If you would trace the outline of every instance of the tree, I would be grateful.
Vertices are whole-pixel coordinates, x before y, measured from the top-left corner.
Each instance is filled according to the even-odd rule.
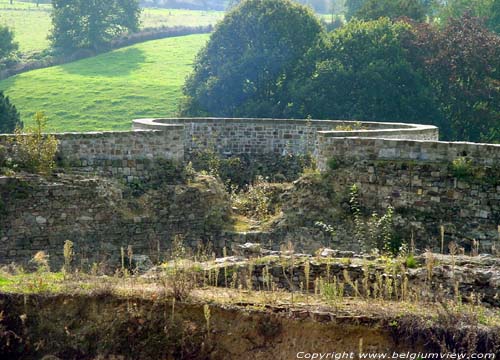
[[[500,0],[493,0],[491,6],[489,14],[488,25],[489,29],[490,29],[498,34],[500,34]]]
[[[441,126],[441,118],[430,87],[425,77],[419,72],[415,70],[407,58],[407,53],[403,46],[406,38],[412,36],[410,25],[402,22],[393,22],[385,17],[376,21],[366,22],[351,20],[348,24],[334,32],[310,52],[296,71],[299,75],[290,85],[290,100],[286,115],[294,117],[308,117],[327,119],[357,119],[362,120],[431,123]]]
[[[363,6],[366,1],[367,0],[346,0],[345,5],[347,9],[346,15],[346,19],[349,20],[354,17],[358,10]]]
[[[192,75],[188,78],[184,88],[185,100],[181,108],[181,114],[193,116],[209,114],[215,116],[269,116],[278,115],[277,111],[282,101],[282,86],[292,75],[297,62],[322,33],[322,27],[310,9],[287,0],[246,0],[230,11],[216,28],[205,48],[198,54]]]
[[[106,47],[109,42],[121,34],[128,31],[137,31],[139,24],[140,8],[137,0],[52,0],[53,9],[52,16],[53,29],[50,38],[54,47],[59,48],[66,52],[70,52],[76,49],[88,49],[99,50]]]
[[[424,71],[432,84],[434,93],[440,104],[441,109],[450,128],[450,132],[444,134],[446,138],[460,140],[492,142],[500,142],[500,37],[486,28],[483,21],[466,13],[463,17],[456,19],[450,19],[448,25],[442,29],[426,24],[418,24],[414,27],[416,36],[408,49],[413,53],[411,58],[416,60],[416,66]]]
[[[429,2],[425,2],[420,0],[366,0],[360,8],[355,12],[354,16],[359,19],[364,20],[375,20],[384,17],[395,19],[402,17],[407,17],[416,21],[424,21],[429,10]]]
[[[491,7],[494,0],[448,0],[441,6],[438,12],[438,16],[442,24],[446,24],[450,19],[454,19],[462,17],[466,13],[467,13],[475,17],[486,18],[490,16]]]
[[[0,25],[0,60],[6,58],[12,53],[18,49],[18,45],[14,40],[14,35],[12,31],[7,27]]]
[[[9,99],[1,90],[0,92],[0,133],[13,133],[16,127],[22,127],[22,123],[20,119],[20,116],[15,106],[11,104]]]

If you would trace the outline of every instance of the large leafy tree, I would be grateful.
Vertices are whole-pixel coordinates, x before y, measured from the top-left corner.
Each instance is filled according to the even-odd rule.
[[[13,133],[16,128],[23,126],[20,120],[20,116],[16,108],[10,101],[8,97],[4,95],[2,91],[0,91],[0,133]]]
[[[442,3],[439,9],[438,16],[442,24],[446,24],[450,19],[458,18],[462,17],[465,13],[467,13],[473,16],[484,18],[489,17],[491,9],[491,6],[494,0],[447,0],[446,2]]]
[[[134,31],[138,30],[140,11],[138,0],[52,0],[53,9],[52,16],[53,29],[50,37],[54,47],[59,48],[67,52],[82,48],[97,50],[106,47],[111,40],[121,34],[128,31]]]
[[[346,16],[347,20],[349,20],[355,16],[359,9],[363,6],[366,1],[367,0],[346,0],[345,2],[346,12]]]
[[[310,115],[315,118],[327,118],[434,123],[441,126],[441,117],[433,98],[433,94],[423,74],[416,70],[408,60],[403,44],[411,34],[410,25],[402,22],[393,22],[386,18],[370,22],[350,21],[346,26],[331,33],[329,37],[311,51],[296,72],[300,75],[290,85],[290,105],[286,111],[289,116],[304,117]]]
[[[279,116],[278,110],[283,100],[282,86],[292,75],[297,62],[319,37],[322,32],[322,27],[310,9],[288,0],[246,0],[230,11],[216,28],[205,48],[198,55],[192,75],[188,78],[184,90],[186,96],[181,112],[185,115],[201,115],[208,114],[216,116]]]
[[[18,45],[14,40],[14,35],[12,31],[7,27],[0,25],[0,60],[7,57],[12,53],[18,49]]]
[[[418,21],[424,21],[430,9],[430,2],[419,0],[366,0],[357,10],[354,15],[357,18],[363,20],[375,20],[384,17],[388,17],[392,19],[396,19],[402,17],[406,17]]]
[[[413,53],[411,58],[417,62],[416,66],[421,68],[427,75],[433,87],[433,91],[440,104],[441,109],[450,128],[450,132],[444,135],[448,138],[460,140],[496,142],[500,142],[500,37],[486,28],[482,20],[465,13],[463,17],[456,19],[451,19],[446,27],[440,29],[427,24],[416,24],[415,29],[416,36],[409,48]]]
[[[490,29],[498,34],[500,34],[500,0],[493,0],[491,6],[489,15],[488,20],[488,26]]]

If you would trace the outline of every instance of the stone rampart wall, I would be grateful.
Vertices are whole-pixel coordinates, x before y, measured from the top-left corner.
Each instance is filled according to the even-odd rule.
[[[57,160],[60,165],[83,171],[92,172],[115,177],[123,178],[129,180],[149,178],[154,167],[153,160],[164,159],[182,162],[184,158],[184,133],[180,127],[169,131],[147,130],[116,132],[63,133],[54,134],[58,142]],[[15,146],[14,137],[10,135],[0,135],[0,143],[11,149]]]
[[[435,126],[424,125],[393,123],[363,122],[336,120],[265,119],[227,118],[171,118],[167,119],[142,119],[134,120],[133,125],[134,129],[149,129],[162,130],[169,132],[184,128],[185,152],[189,153],[197,149],[209,146],[214,148],[224,155],[275,153],[280,154],[291,154],[317,153],[318,132],[332,136],[359,136],[382,137],[405,139],[415,139],[438,140],[438,130]]]

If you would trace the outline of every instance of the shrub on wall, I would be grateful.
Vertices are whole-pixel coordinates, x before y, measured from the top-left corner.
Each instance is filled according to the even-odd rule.
[[[14,148],[15,150],[15,158],[21,168],[33,172],[47,174],[55,167],[55,157],[57,150],[58,142],[54,135],[46,134],[44,132],[46,128],[47,119],[43,112],[37,112],[34,117],[35,122],[35,126],[27,128],[23,130],[19,128],[15,130]]]

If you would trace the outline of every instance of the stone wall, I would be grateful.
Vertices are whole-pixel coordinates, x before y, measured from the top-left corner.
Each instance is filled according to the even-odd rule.
[[[318,165],[321,170],[325,170],[327,166],[327,159],[334,158],[341,160],[361,161],[368,160],[405,160],[426,163],[436,162],[449,163],[459,157],[465,157],[471,161],[474,165],[497,166],[500,162],[500,145],[459,142],[420,141],[389,139],[362,138],[360,137],[333,137],[328,134],[320,134],[318,142]]]
[[[184,129],[185,147],[185,152],[189,153],[201,147],[212,146],[224,155],[275,153],[280,154],[295,154],[316,153],[318,132],[330,136],[356,136],[387,137],[405,139],[419,139],[438,140],[438,130],[435,126],[395,123],[361,122],[337,120],[264,119],[226,118],[172,118],[170,119],[142,119],[134,120],[133,125],[134,129],[148,129],[163,130],[167,132],[176,131],[180,127]],[[349,128],[353,131],[336,130]]]
[[[63,262],[63,250],[65,239],[75,243],[76,266],[91,266],[94,262],[105,268],[109,266],[113,272],[120,260],[120,249],[131,246],[135,254],[148,255],[154,261],[167,256],[173,238],[179,234],[183,235],[186,246],[195,249],[198,244],[213,240],[213,236],[218,233],[228,213],[228,203],[221,184],[210,177],[197,177],[188,184],[170,185],[166,184],[155,190],[149,190],[140,196],[131,195],[119,181],[91,176],[60,175],[49,180],[34,176],[0,177],[0,264],[16,263],[26,263],[39,251],[45,251],[50,257],[50,263],[53,269],[60,269]],[[215,243],[218,253],[222,253],[222,247]]]
[[[410,139],[425,139],[438,140],[438,130],[435,126],[410,124],[322,120],[256,119],[196,118],[174,118],[172,119],[140,119],[133,122],[134,131],[114,132],[66,133],[54,134],[59,142],[57,158],[60,164],[80,171],[93,172],[103,175],[123,178],[130,182],[139,179],[148,179],[154,171],[154,161],[161,159],[181,162],[187,159],[197,149],[209,147],[216,148],[221,155],[262,154],[318,154],[318,133],[321,137],[360,136],[383,137]],[[13,135],[0,135],[0,144],[12,147]],[[353,130],[346,133],[345,128]]]
[[[28,260],[37,250],[49,250],[55,265],[60,266],[64,240],[73,240],[86,262],[100,262],[109,258],[116,262],[121,247],[131,245],[141,254],[158,255],[168,249],[172,236],[184,233],[193,248],[198,241],[213,240],[218,251],[232,242],[245,241],[238,234],[224,236],[220,231],[220,217],[230,212],[219,207],[223,191],[209,181],[175,185],[161,180],[162,187],[136,199],[124,196],[125,190],[114,177],[131,181],[151,178],[161,160],[182,161],[199,146],[214,145],[221,154],[315,153],[321,170],[328,175],[322,183],[296,182],[283,205],[284,217],[270,233],[259,237],[278,243],[290,240],[298,244],[317,239],[310,235],[316,221],[348,220],[348,213],[338,208],[346,205],[345,196],[353,183],[359,184],[361,203],[368,215],[375,210],[381,213],[391,204],[396,209],[396,223],[406,240],[413,238],[420,248],[435,247],[440,243],[440,226],[445,228],[446,244],[453,240],[470,247],[473,240],[479,240],[483,249],[488,250],[497,239],[500,220],[500,145],[438,142],[438,130],[434,126],[385,123],[362,123],[360,129],[349,132],[337,130],[338,126],[358,128],[358,123],[342,121],[259,119],[147,119],[134,121],[134,131],[120,132],[56,134],[59,141],[58,160],[74,170],[96,173],[104,177],[94,178],[87,174],[80,178],[42,180],[38,178],[0,178],[0,263]],[[450,164],[459,157],[466,157],[473,172],[470,177],[457,177]],[[352,248],[352,228],[338,229],[334,245],[340,248]],[[9,136],[0,134],[0,143],[6,144]],[[303,249],[313,250],[323,244],[316,243]],[[330,169],[327,161],[333,158],[335,167]]]
[[[399,236],[408,244],[412,239],[420,250],[427,248],[441,251],[441,226],[445,234],[444,251],[448,251],[448,245],[452,240],[470,251],[474,241],[478,241],[480,251],[491,252],[493,244],[500,249],[500,145],[360,138],[320,138],[319,165],[325,176],[318,182],[298,181],[291,201],[283,208],[289,219],[306,219],[310,217],[332,223],[337,218],[353,219],[348,211],[341,211],[326,218],[321,218],[321,214],[327,214],[340,203],[348,204],[349,188],[354,184],[358,185],[361,205],[367,218],[375,211],[382,215],[390,205],[395,208],[395,219]],[[345,237],[354,229],[347,227],[349,220],[335,225],[340,238],[335,240],[340,248],[353,248],[357,244],[345,242]],[[464,159],[463,169],[457,169],[452,162],[458,158]],[[312,219],[303,226],[311,226]],[[328,196],[333,197],[333,201],[329,202]],[[326,193],[321,189],[329,189]]]
[[[123,178],[129,181],[140,179],[149,178],[154,168],[153,160],[163,159],[182,162],[184,158],[184,141],[182,129],[178,128],[167,132],[154,130],[144,131],[104,132],[74,133],[66,133],[54,134],[59,143],[57,157],[58,163],[63,166],[87,172],[94,172],[104,175]],[[12,147],[13,135],[0,135],[0,144]]]

